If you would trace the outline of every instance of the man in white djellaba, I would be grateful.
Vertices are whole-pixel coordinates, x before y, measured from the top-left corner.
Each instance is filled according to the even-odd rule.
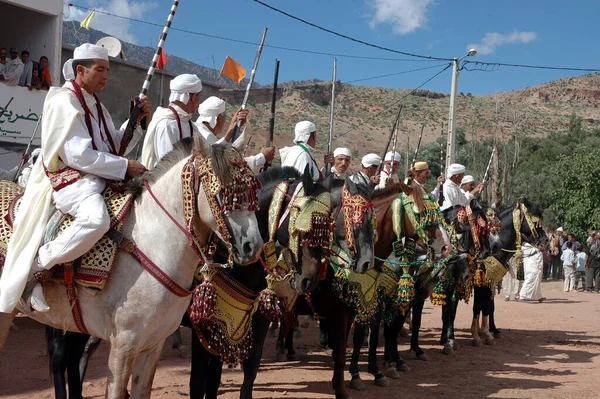
[[[171,92],[169,98],[170,104],[166,107],[158,107],[154,112],[145,137],[142,152],[141,163],[148,169],[153,169],[158,161],[171,151],[176,143],[184,138],[191,137],[193,132],[198,131],[191,119],[193,113],[200,103],[200,95],[202,88],[201,80],[195,74],[182,74],[170,81],[170,88]]]
[[[378,167],[381,163],[381,157],[374,153],[370,153],[365,155],[361,160],[361,170],[352,175],[350,178],[354,183],[358,184],[362,184],[367,186],[373,188],[378,184],[380,180],[380,176],[376,172]]]
[[[401,155],[397,152],[393,152],[389,151],[391,152],[387,152],[384,158],[384,166],[380,173],[380,181],[376,188],[377,189],[383,189],[391,184],[399,183],[400,181],[397,172],[401,159]]]
[[[523,259],[524,279],[523,284],[519,293],[519,301],[537,301],[541,302],[546,299],[542,296],[541,286],[543,270],[543,254],[541,250],[528,243],[522,244]]]
[[[225,101],[215,96],[211,96],[202,102],[198,107],[198,117],[195,124],[200,134],[211,144],[223,140],[230,142],[237,122],[240,121],[240,129],[246,124],[249,111],[246,109],[239,109],[235,114],[227,130],[225,130],[226,121],[225,117],[226,105]],[[245,157],[248,167],[255,172],[258,172],[261,167],[267,162],[271,162],[275,155],[276,150],[274,146],[262,148],[260,153],[252,156]],[[222,138],[217,137],[223,133]]]
[[[41,153],[32,170],[15,222],[13,234],[9,242],[3,273],[0,279],[0,312],[11,313],[22,296],[35,311],[44,312],[50,310],[44,298],[41,284],[47,277],[49,269],[56,265],[74,260],[86,253],[109,229],[110,220],[102,195],[107,180],[120,180],[141,175],[146,169],[138,162],[118,155],[126,123],[117,131],[107,110],[100,102],[96,94],[103,90],[108,79],[109,64],[107,48],[86,43],[74,49],[74,57],[65,64],[63,71],[73,70],[74,79],[65,83],[62,87],[52,87],[45,99],[42,124]],[[53,211],[53,202],[60,211],[73,215],[73,223],[53,240],[41,246],[37,259],[38,248],[42,241],[47,222]],[[138,124],[125,152],[131,151],[143,133]],[[141,110],[137,122],[149,113],[151,106],[147,99],[142,99],[139,106]]]
[[[461,190],[460,185],[465,174],[465,168],[463,165],[454,163],[448,166],[447,171],[447,178],[443,185],[443,191],[444,201],[440,208],[443,211],[456,205],[465,206],[483,190],[484,186],[483,184],[479,184],[471,191],[466,191]]]
[[[294,131],[295,135],[293,141],[294,145],[280,149],[281,166],[288,166],[297,169],[301,175],[307,167],[314,181],[318,180],[319,178],[323,177],[315,160],[312,154],[316,143],[316,128],[315,124],[309,121],[301,121],[296,124]]]

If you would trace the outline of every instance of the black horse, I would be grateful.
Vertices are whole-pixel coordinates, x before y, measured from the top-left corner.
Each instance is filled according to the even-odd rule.
[[[502,228],[498,236],[501,250],[493,255],[500,263],[506,267],[516,248],[516,231],[513,221],[513,212],[516,207],[522,207],[540,222],[534,226],[530,227],[525,217],[521,217],[520,229],[522,242],[529,242],[535,245],[544,243],[547,239],[541,220],[542,216],[541,210],[533,203],[524,198],[514,205],[498,212],[497,216],[501,223]],[[494,304],[492,290],[496,288],[486,284],[473,288],[473,319],[471,329],[473,346],[482,346],[482,337],[488,345],[493,345],[495,337],[488,333],[492,332],[496,337],[500,337],[500,331],[495,328],[493,317]],[[454,335],[454,323],[458,302],[461,298],[457,290],[460,286],[461,280],[456,280],[453,285],[448,287],[448,300],[442,311],[442,318],[443,322],[441,342],[444,347],[443,353],[452,354],[454,350],[458,348]],[[482,328],[478,328],[480,315],[482,315]],[[489,331],[487,327],[488,315],[489,317]]]

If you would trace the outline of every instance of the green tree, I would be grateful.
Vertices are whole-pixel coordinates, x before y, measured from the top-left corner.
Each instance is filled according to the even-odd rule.
[[[550,208],[556,216],[557,222],[563,225],[580,239],[585,238],[590,230],[600,226],[600,151],[594,149],[561,158],[558,163],[557,174],[559,178],[558,185],[553,194],[554,200]]]

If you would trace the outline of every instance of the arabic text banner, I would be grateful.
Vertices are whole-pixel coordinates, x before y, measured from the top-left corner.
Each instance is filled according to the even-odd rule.
[[[35,126],[41,114],[45,98],[47,91],[37,90],[30,91],[26,88],[17,86],[16,87],[10,86],[0,83],[0,112],[2,115],[0,118],[0,142],[16,144],[27,144],[35,128]],[[32,144],[35,146],[40,146],[40,130],[39,128]],[[10,106],[6,107],[11,98]]]

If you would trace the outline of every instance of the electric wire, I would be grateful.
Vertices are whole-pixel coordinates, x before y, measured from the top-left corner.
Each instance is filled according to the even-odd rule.
[[[483,65],[487,66],[496,67],[502,66],[509,67],[525,68],[534,69],[558,70],[567,71],[593,72],[600,72],[600,69],[585,68],[565,67],[550,66],[538,65],[516,64],[504,63],[492,62],[470,61],[465,60],[463,64],[475,64],[475,68],[478,65]]]

